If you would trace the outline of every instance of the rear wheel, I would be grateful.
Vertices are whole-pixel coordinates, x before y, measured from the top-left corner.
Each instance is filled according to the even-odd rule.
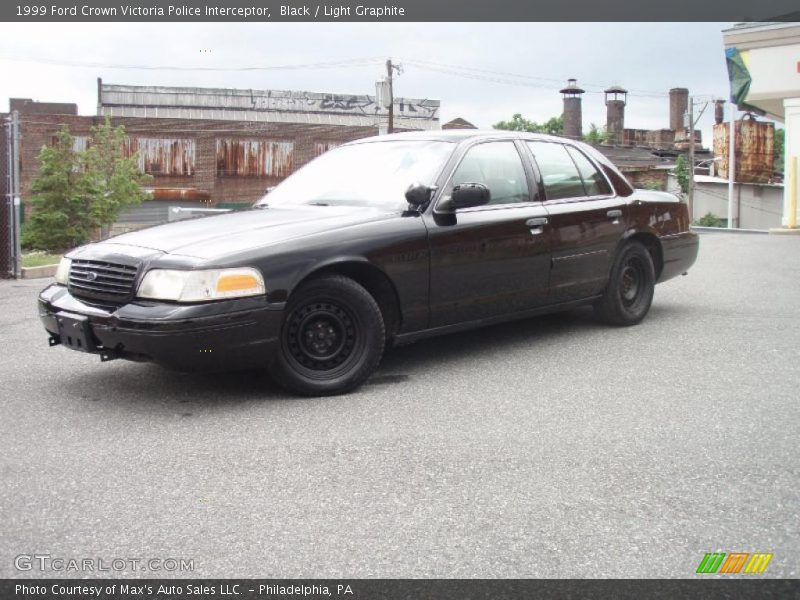
[[[623,246],[618,255],[612,268],[608,285],[603,296],[595,305],[595,311],[601,320],[612,325],[623,326],[635,325],[642,321],[650,309],[654,293],[655,279],[655,272],[652,258],[647,250],[642,244],[632,241]]]
[[[274,378],[287,389],[303,395],[327,395],[348,392],[364,382],[379,364],[385,343],[384,325],[380,310],[373,297],[355,281],[339,275],[329,275],[314,279],[302,285],[290,298],[282,328],[279,350],[270,370]]]

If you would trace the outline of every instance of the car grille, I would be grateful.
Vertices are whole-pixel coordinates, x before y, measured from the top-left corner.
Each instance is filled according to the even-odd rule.
[[[98,301],[104,304],[114,304],[121,305],[133,298],[138,270],[137,266],[104,261],[73,259],[70,270],[68,288],[74,296]]]

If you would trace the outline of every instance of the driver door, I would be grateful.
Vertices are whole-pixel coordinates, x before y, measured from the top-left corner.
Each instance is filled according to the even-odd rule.
[[[536,307],[546,302],[550,267],[550,230],[547,213],[540,200],[530,164],[524,162],[520,146],[513,139],[481,142],[468,148],[454,169],[444,188],[440,202],[451,194],[453,186],[464,183],[482,183],[490,190],[491,198],[487,205],[459,210],[450,214],[430,213],[426,215],[430,248],[430,327],[439,327],[509,314]]]

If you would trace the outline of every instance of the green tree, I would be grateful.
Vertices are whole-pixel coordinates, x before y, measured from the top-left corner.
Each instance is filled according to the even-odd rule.
[[[137,156],[125,157],[124,150],[126,139],[124,128],[120,126],[113,128],[107,116],[105,121],[91,129],[91,143],[85,153],[84,159],[86,176],[91,179],[91,186],[96,192],[91,208],[90,217],[94,226],[105,227],[114,223],[122,209],[139,204],[149,196],[141,188],[152,180],[152,176],[143,174],[139,169]]]
[[[92,224],[88,217],[96,191],[91,188],[91,181],[84,176],[82,154],[74,150],[74,140],[65,125],[58,133],[53,145],[43,147],[39,155],[40,173],[31,184],[32,200],[31,198],[32,214],[25,224],[22,241],[25,247],[35,249],[58,252],[83,243],[88,239]]]
[[[22,243],[27,248],[59,252],[87,242],[93,230],[113,224],[123,208],[137,204],[148,196],[141,188],[153,178],[139,172],[137,156],[125,158],[124,153],[125,135],[123,127],[112,128],[108,118],[104,123],[92,128],[92,136],[87,151],[75,151],[73,137],[66,126],[59,131],[53,145],[43,147],[39,155],[40,172],[31,185],[31,198],[32,214],[24,228]]]
[[[689,167],[685,156],[681,154],[677,159],[675,168],[673,172],[675,175],[679,186],[683,194],[688,194],[689,188]]]
[[[493,125],[494,129],[517,131],[522,131],[534,133],[541,133],[553,135],[563,135],[564,128],[563,117],[552,117],[548,120],[542,123],[535,122],[524,118],[521,113],[515,113],[510,121],[501,121]]]
[[[584,141],[589,143],[596,144],[604,143],[607,137],[605,128],[598,127],[595,123],[591,123],[589,130],[583,137]]]

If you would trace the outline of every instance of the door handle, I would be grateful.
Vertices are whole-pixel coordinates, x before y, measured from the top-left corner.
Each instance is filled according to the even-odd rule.
[[[537,217],[526,220],[526,224],[529,228],[531,235],[538,235],[543,233],[544,227],[548,222],[548,217]]]
[[[526,221],[526,226],[531,227],[540,227],[548,223],[548,217],[538,217],[536,218],[531,218]]]
[[[618,219],[623,215],[622,210],[618,209],[612,209],[614,210],[609,210],[607,213],[607,217],[614,219]]]

